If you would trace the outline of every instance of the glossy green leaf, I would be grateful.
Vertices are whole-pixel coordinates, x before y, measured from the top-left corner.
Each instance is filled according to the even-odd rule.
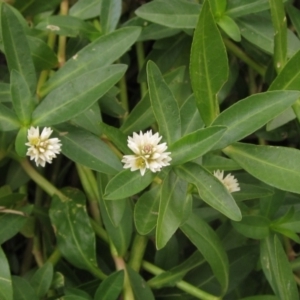
[[[6,57],[7,63],[10,70],[15,70],[19,72],[23,77],[26,81],[30,89],[31,93],[34,93],[36,86],[36,75],[28,43],[23,27],[15,13],[15,11],[7,4],[3,3],[1,7],[1,13],[2,35]]]
[[[186,1],[178,0],[172,0],[172,2],[167,2],[163,0],[156,0],[143,5],[134,12],[139,17],[158,24],[173,28],[195,28],[200,9],[199,4]]]
[[[127,266],[126,270],[127,270],[131,286],[133,291],[134,297],[135,300],[153,300],[155,299],[153,294],[151,290],[147,284],[141,276],[135,271],[128,266]]]
[[[19,119],[22,123],[26,125],[30,123],[31,115],[35,105],[34,99],[27,84],[26,80],[17,70],[12,70],[10,79],[11,87],[11,97],[13,106],[16,113]]]
[[[260,210],[261,214],[271,219],[281,206],[285,200],[286,192],[278,189],[273,189],[274,194],[272,196],[266,197],[260,199]]]
[[[59,131],[59,137],[63,145],[62,149],[62,153],[74,161],[79,163],[96,171],[114,175],[123,168],[118,158],[106,144],[99,138],[92,134],[84,130],[75,127],[70,125],[62,125],[64,126],[57,127]]]
[[[227,0],[209,0],[210,5],[214,16],[217,20],[221,17],[222,17],[226,9],[227,4]]]
[[[281,243],[276,235],[270,235],[269,237],[261,241],[261,263],[264,273],[268,280],[273,290],[279,299],[286,300],[295,299],[295,300],[299,299],[299,295],[298,291],[292,270],[285,252],[283,248]]]
[[[9,265],[6,257],[1,247],[0,248],[0,266],[1,264],[0,273],[0,293],[1,299],[6,300],[11,300],[13,299],[12,282],[11,278]]]
[[[181,125],[179,109],[177,102],[165,81],[162,76],[161,72],[154,62],[149,61],[147,65],[147,73],[149,89],[149,93],[152,107],[155,117],[159,125],[159,129],[160,133],[166,140],[169,145],[179,139],[181,135]]]
[[[228,64],[226,51],[219,31],[215,22],[209,5],[209,1],[206,1],[203,6],[200,13],[196,29],[194,34],[190,60],[190,74],[192,86],[196,100],[197,107],[204,122],[208,127],[217,116],[219,112],[219,107],[217,99],[217,94],[227,79],[228,75]],[[218,72],[216,72],[216,66],[218,66]]]
[[[236,143],[223,150],[225,154],[239,163],[243,169],[244,169],[253,176],[270,185],[280,189],[297,193],[300,193],[300,187],[299,185],[300,175],[298,171],[300,167],[300,151],[295,149],[282,147],[264,146],[259,146],[248,144]]]
[[[222,126],[214,126],[212,127],[208,127],[204,129],[200,129],[183,137],[170,146],[168,150],[171,154],[172,159],[171,164],[174,165],[182,164],[189,161],[201,156],[206,153],[219,141],[226,131],[227,128]]]
[[[240,30],[238,26],[234,20],[230,17],[226,15],[223,15],[217,22],[220,27],[230,38],[237,42],[240,42],[241,40],[241,35]]]
[[[148,23],[147,26],[144,26],[141,34],[138,40],[138,41],[157,40],[168,37],[173,36],[179,33],[180,33],[180,29],[174,28],[169,28],[165,26],[157,24],[152,23]],[[144,20],[140,19],[140,21],[144,23]]]
[[[52,69],[54,67],[58,64],[58,60],[56,55],[52,49],[43,41],[41,39],[30,36],[27,36],[28,41],[31,53],[35,68],[39,71]]]
[[[122,270],[112,274],[103,281],[102,281],[97,290],[94,297],[94,300],[116,300],[121,292],[123,288],[124,275],[124,271]]]
[[[225,251],[219,238],[210,226],[204,221],[196,215],[192,214],[185,224],[180,227],[183,232],[189,239],[197,248],[207,261],[211,267],[215,276],[218,280],[222,287],[223,293],[227,290],[229,278],[229,269],[228,258]]]
[[[124,54],[137,39],[141,30],[139,27],[128,27],[126,28],[122,28],[110,34],[101,37],[94,41],[77,53],[74,57],[67,61],[65,65],[50,78],[42,88],[40,92],[43,97],[52,90],[63,84],[68,82],[85,73],[111,64]]]
[[[40,0],[31,1],[15,0],[14,4],[18,10],[19,10],[25,15],[35,15],[40,13],[43,12],[51,11],[58,7],[59,3],[60,5],[61,0],[50,0],[46,1]]]
[[[186,202],[185,203],[187,188],[187,183],[183,180],[175,175],[174,171],[170,171],[163,181],[160,196],[160,203],[159,207],[157,223],[156,232],[156,246],[158,250],[164,247],[183,221],[184,217],[185,208]]]
[[[300,24],[299,17],[300,13],[299,9],[298,9],[291,4],[293,3],[287,3],[285,6],[285,8],[292,23],[299,37],[300,29]]]
[[[226,158],[222,156],[216,155],[211,153],[207,153],[207,154],[203,156],[202,161],[202,165],[208,170],[212,172],[213,171],[218,169],[221,170],[227,171],[240,170],[241,168],[236,162],[230,159]]]
[[[100,12],[101,2],[101,0],[79,0],[70,8],[69,13],[72,16],[77,17],[84,20],[87,19],[91,19],[95,17],[99,16]]]
[[[57,245],[61,253],[70,263],[79,268],[91,271],[97,269],[97,264],[95,252],[95,236],[92,228],[89,219],[86,209],[86,200],[84,194],[78,190],[73,188],[65,188],[61,191],[68,197],[61,199],[58,195],[53,195],[50,210],[50,216],[52,225],[55,229]]]
[[[286,18],[285,14],[284,7],[282,0],[269,0],[273,26],[275,31],[274,40],[274,64],[275,68],[278,72],[278,73],[282,70],[285,65],[287,58],[287,29]]]
[[[227,126],[227,130],[219,142],[215,145],[214,149],[224,148],[228,145],[245,137],[260,128],[270,120],[278,115],[296,101],[299,97],[300,93],[295,91],[273,91],[253,95],[243,100],[239,101],[220,114],[213,123],[212,125],[216,125]]]
[[[12,276],[13,295],[13,299],[16,300],[37,300],[39,299],[36,294],[34,290],[27,280],[26,280],[21,277],[17,276]]]
[[[176,172],[178,176],[187,181],[193,184],[197,187],[199,194],[202,200],[231,219],[237,221],[241,220],[241,213],[232,196],[225,187],[219,180],[206,170],[200,166],[194,163],[187,163],[184,165],[176,167]]]
[[[241,234],[249,238],[256,239],[261,239],[265,238],[269,235],[269,231],[270,221],[265,217],[257,215],[251,215],[247,216],[243,216],[242,220],[238,222],[231,222],[234,228]]]
[[[28,149],[28,146],[24,145],[28,142],[27,136],[28,132],[28,129],[25,127],[21,127],[19,131],[16,138],[15,143],[15,149],[17,154],[21,157],[25,157]]]
[[[21,125],[15,113],[10,109],[4,105],[0,103],[0,130],[3,131],[9,131],[13,130],[18,129]]]
[[[135,205],[134,212],[134,220],[136,229],[140,235],[145,235],[151,232],[155,228],[157,221],[159,208],[160,196],[160,186],[156,186],[143,194],[138,200]]]
[[[107,206],[105,206],[104,201],[104,192],[108,182],[108,176],[104,174],[98,173],[97,175],[98,187],[100,195],[100,206],[101,216],[102,216],[106,231],[107,231],[112,242],[117,251],[120,256],[124,256],[128,249],[131,240],[132,232],[132,211],[131,204],[128,199],[123,199],[119,201],[125,201],[125,207],[122,218],[119,222],[117,226],[113,224],[109,215],[108,214]]]
[[[107,34],[115,30],[119,21],[119,19],[121,15],[122,9],[122,1],[120,0],[102,0],[101,2],[100,15],[100,19],[101,27],[103,34]]]
[[[114,177],[110,181],[107,186],[105,190],[105,196],[104,194],[105,199],[112,200],[122,199],[136,194],[141,191],[149,185],[152,181],[155,176],[155,174],[149,171],[146,172],[144,176],[141,175],[139,170],[133,172],[128,169],[119,173]]]
[[[31,286],[33,287],[35,291],[37,296],[40,298],[45,296],[49,289],[51,285],[53,277],[53,267],[52,263],[48,262],[41,267],[41,268],[37,270],[33,276],[31,277],[30,282]]]
[[[240,190],[240,191],[232,193],[234,198],[237,202],[240,201],[252,199],[256,199],[266,197],[272,196],[275,193],[270,189],[257,185],[252,184],[240,183],[239,182]]]
[[[111,222],[115,227],[119,226],[120,223],[123,218],[126,207],[126,203],[128,202],[128,199],[121,199],[118,201],[114,201],[104,200],[103,203],[108,216]]]
[[[70,119],[87,109],[111,88],[124,74],[126,69],[126,65],[113,65],[88,72],[64,84],[48,94],[35,110],[32,116],[33,120],[33,124],[43,126],[61,123]]]

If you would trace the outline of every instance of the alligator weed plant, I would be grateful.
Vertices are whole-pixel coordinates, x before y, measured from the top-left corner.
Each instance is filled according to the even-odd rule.
[[[300,1],[264,0],[51,0],[1,0],[0,5],[0,75],[0,300],[154,300],[196,299],[211,300],[299,300],[300,270],[300,150]]]

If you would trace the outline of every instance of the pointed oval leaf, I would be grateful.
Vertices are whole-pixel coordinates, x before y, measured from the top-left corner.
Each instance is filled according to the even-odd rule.
[[[143,5],[135,11],[136,15],[151,22],[163,25],[167,27],[176,28],[195,28],[200,9],[200,5],[199,4],[186,1],[177,0],[173,0],[170,2],[163,0],[157,0]]]
[[[85,20],[87,19],[91,19],[95,17],[99,16],[101,4],[101,0],[79,0],[73,5],[72,6],[69,11],[69,15]]]
[[[200,13],[196,29],[194,33],[190,61],[190,72],[191,82],[195,97],[198,110],[204,122],[208,127],[217,116],[219,112],[219,105],[217,99],[217,94],[227,79],[228,73],[228,67],[227,54],[222,39],[221,35],[214,20],[209,4],[209,1],[205,1]],[[216,66],[218,66],[218,72],[216,72]]]
[[[11,94],[11,98],[14,109],[20,121],[25,125],[30,123],[32,111],[34,110],[34,99],[31,93],[28,85],[24,77],[16,70],[12,70],[10,80]]]
[[[187,182],[176,176],[176,174],[172,171],[170,171],[164,180],[161,188],[160,201],[157,223],[156,232],[156,246],[158,250],[163,248],[178,228],[182,222],[184,217],[184,211],[185,203],[187,188]]]
[[[121,270],[112,274],[103,281],[101,283],[96,291],[94,298],[94,300],[116,300],[121,292],[122,292],[124,279],[124,272],[125,271]]]
[[[122,12],[122,1],[120,0],[102,0],[101,2],[100,15],[100,19],[101,27],[103,34],[107,34],[115,30]]]
[[[297,287],[291,267],[285,252],[283,248],[281,243],[276,235],[270,235],[269,237],[261,241],[261,264],[266,277],[270,284],[273,290],[279,299],[286,300],[295,299],[295,300],[299,299],[299,295]]]
[[[22,25],[16,15],[17,11],[12,9],[9,4],[2,3],[1,12],[2,35],[5,53],[8,66],[10,70],[17,70],[23,77],[26,81],[30,89],[31,93],[35,93],[36,83],[36,75],[34,65],[32,59],[30,50],[26,36]],[[24,18],[21,15],[20,18]]]
[[[218,149],[223,148],[230,144],[243,138],[260,128],[283,111],[292,105],[300,96],[300,92],[294,91],[273,91],[253,95],[237,102],[221,113],[215,120],[212,125],[218,125],[227,126],[227,130],[219,142],[217,142],[213,149]]]
[[[219,238],[215,232],[208,224],[195,214],[192,214],[185,224],[180,227],[183,232],[189,239],[197,248],[208,262],[212,269],[214,274],[220,283],[222,287],[223,292],[225,293],[227,289],[229,280],[229,267],[228,258],[226,254],[225,250]]]
[[[53,195],[50,210],[50,217],[52,225],[55,229],[58,247],[61,253],[70,263],[79,268],[91,271],[92,270],[97,268],[97,262],[95,252],[95,235],[90,223],[86,208],[86,202],[85,195],[77,189],[71,188],[65,188],[61,191],[67,196],[62,199],[58,195]]]
[[[126,69],[126,65],[114,65],[94,70],[86,73],[81,76],[69,81],[56,89],[46,96],[46,97],[34,111],[32,117],[33,119],[32,124],[41,126],[54,125],[68,120],[83,112],[83,111],[87,109],[110,89],[124,74]]]
[[[170,146],[168,150],[171,154],[172,159],[171,164],[174,165],[182,164],[186,162],[190,161],[205,154],[218,142],[225,132],[227,128],[222,126],[213,126],[198,130],[183,137]]]
[[[3,131],[9,131],[17,129],[21,126],[21,124],[15,113],[10,109],[4,105],[0,103],[0,130]]]
[[[110,200],[114,200],[126,198],[138,193],[148,186],[152,181],[155,176],[155,174],[147,170],[144,176],[140,174],[139,170],[133,172],[128,169],[119,173],[114,177],[110,181],[106,187],[104,198]]]
[[[187,181],[194,184],[197,188],[200,196],[206,203],[222,213],[231,219],[235,221],[240,221],[242,217],[240,210],[232,196],[228,191],[224,185],[214,176],[205,169],[198,165],[194,163],[186,163],[185,165],[179,166],[175,169],[178,176]]]
[[[12,276],[13,292],[13,299],[16,300],[37,300],[39,299],[36,294],[34,290],[27,280],[23,279],[22,277],[16,276]]]
[[[96,171],[114,175],[123,168],[122,167],[120,160],[104,142],[94,135],[82,129],[80,129],[70,125],[65,125],[57,127],[59,131],[59,137],[62,143],[62,153],[74,161],[79,163],[92,169]]]
[[[52,90],[65,83],[85,73],[111,64],[124,54],[137,39],[140,33],[141,29],[140,27],[125,27],[117,30],[110,34],[101,37],[82,49],[78,54],[71,59],[67,61],[65,65],[51,77],[41,89],[41,96],[44,96]]]
[[[31,285],[34,289],[38,297],[41,298],[45,296],[49,289],[51,285],[53,278],[53,267],[52,263],[48,262],[41,267],[41,268],[37,270],[33,276],[31,277],[30,282]]]
[[[300,193],[300,176],[299,172],[300,164],[300,150],[282,147],[262,146],[251,145],[251,144],[236,143],[224,149],[224,153],[239,163],[241,167],[253,176],[270,185],[280,189],[296,193]]]
[[[15,143],[15,149],[17,154],[21,157],[25,157],[26,155],[27,149],[28,151],[28,146],[27,146],[24,144],[28,142],[27,137],[28,129],[25,127],[21,127],[19,131],[16,138]]]
[[[147,64],[147,75],[149,88],[149,92],[152,108],[156,119],[159,125],[159,129],[160,133],[166,140],[169,145],[171,144],[181,137],[181,125],[179,108],[177,102],[165,81],[159,69],[154,62],[150,61]]]
[[[1,264],[0,273],[0,293],[1,299],[6,300],[12,300],[13,298],[12,282],[11,278],[9,265],[6,257],[4,252],[0,246],[0,266]]]
[[[228,36],[232,39],[237,42],[240,42],[241,40],[241,35],[240,30],[238,26],[234,20],[230,17],[226,15],[223,15],[219,21],[218,19],[218,24]]]

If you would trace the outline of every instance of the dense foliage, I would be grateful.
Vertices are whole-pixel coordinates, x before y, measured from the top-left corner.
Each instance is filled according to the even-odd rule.
[[[62,299],[67,300],[161,299],[248,300],[299,300],[300,270],[299,246],[300,218],[300,45],[300,6],[298,1],[270,0],[158,0],[148,1],[118,0],[16,0],[1,2],[0,74],[0,300]]]

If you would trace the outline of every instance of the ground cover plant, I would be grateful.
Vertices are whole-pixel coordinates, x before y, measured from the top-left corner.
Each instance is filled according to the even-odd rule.
[[[300,126],[300,2],[276,0],[155,0],[151,1],[115,0],[16,0],[1,1],[0,74],[0,300],[20,300],[55,299],[74,300],[155,299],[254,300],[299,299],[300,269],[299,247],[300,217],[300,154],[299,148]]]

